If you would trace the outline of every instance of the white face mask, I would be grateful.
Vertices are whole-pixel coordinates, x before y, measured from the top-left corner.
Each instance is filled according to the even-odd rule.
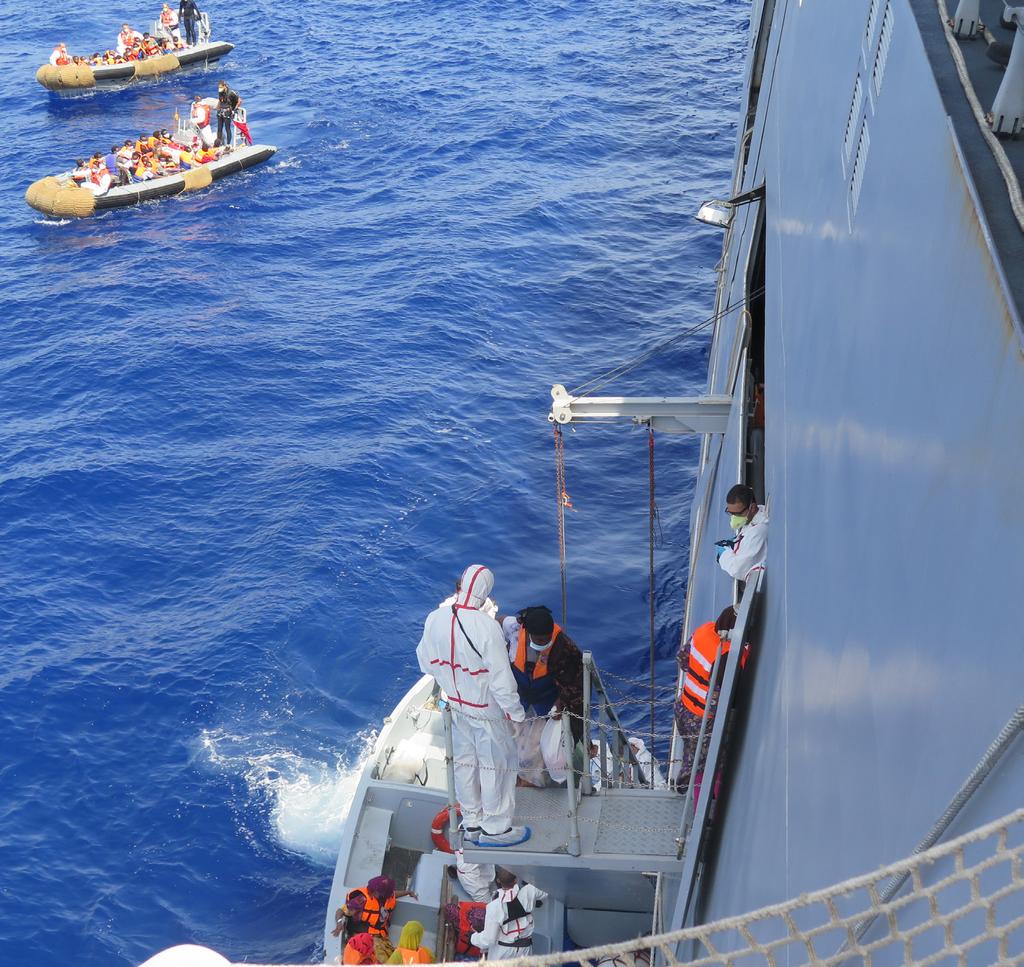
[[[532,639],[528,639],[529,648],[537,652],[542,652],[551,646],[551,642],[543,644],[537,644],[532,641]]]

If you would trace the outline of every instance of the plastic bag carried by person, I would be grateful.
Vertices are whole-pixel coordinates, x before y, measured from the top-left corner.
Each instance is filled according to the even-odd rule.
[[[529,717],[524,722],[515,724],[515,728],[518,757],[518,775],[522,781],[538,787],[544,785],[543,773],[545,764],[540,744],[543,731],[547,720],[539,717]]]
[[[567,781],[568,759],[564,739],[561,718],[552,718],[546,719],[540,738],[540,747],[545,767],[552,781],[558,784],[563,784]]]

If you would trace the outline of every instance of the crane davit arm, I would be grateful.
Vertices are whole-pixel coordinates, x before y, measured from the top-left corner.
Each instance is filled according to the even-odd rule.
[[[559,425],[617,420],[628,420],[635,424],[648,426],[652,429],[672,434],[693,433],[725,433],[733,400],[729,395],[712,395],[700,397],[602,397],[570,395],[562,384],[552,386],[552,406],[548,418],[549,422]]]

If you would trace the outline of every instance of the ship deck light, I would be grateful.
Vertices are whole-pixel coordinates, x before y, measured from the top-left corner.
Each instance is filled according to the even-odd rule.
[[[730,227],[736,208],[742,205],[761,200],[765,197],[765,187],[762,185],[727,200],[713,199],[703,203],[695,216],[697,220],[709,225],[726,229]]]

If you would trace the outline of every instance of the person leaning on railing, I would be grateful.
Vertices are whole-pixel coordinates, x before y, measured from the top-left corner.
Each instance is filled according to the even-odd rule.
[[[706,750],[717,705],[718,693],[717,682],[712,682],[712,672],[720,651],[723,657],[729,653],[731,633],[736,621],[736,609],[730,605],[721,612],[717,619],[700,625],[678,652],[677,661],[684,675],[682,689],[675,703],[675,720],[680,739],[680,766],[677,782],[684,792],[692,770],[703,719],[707,710],[707,723],[701,757]],[[741,667],[745,663],[746,651],[741,654]],[[698,771],[697,782],[703,774]]]

